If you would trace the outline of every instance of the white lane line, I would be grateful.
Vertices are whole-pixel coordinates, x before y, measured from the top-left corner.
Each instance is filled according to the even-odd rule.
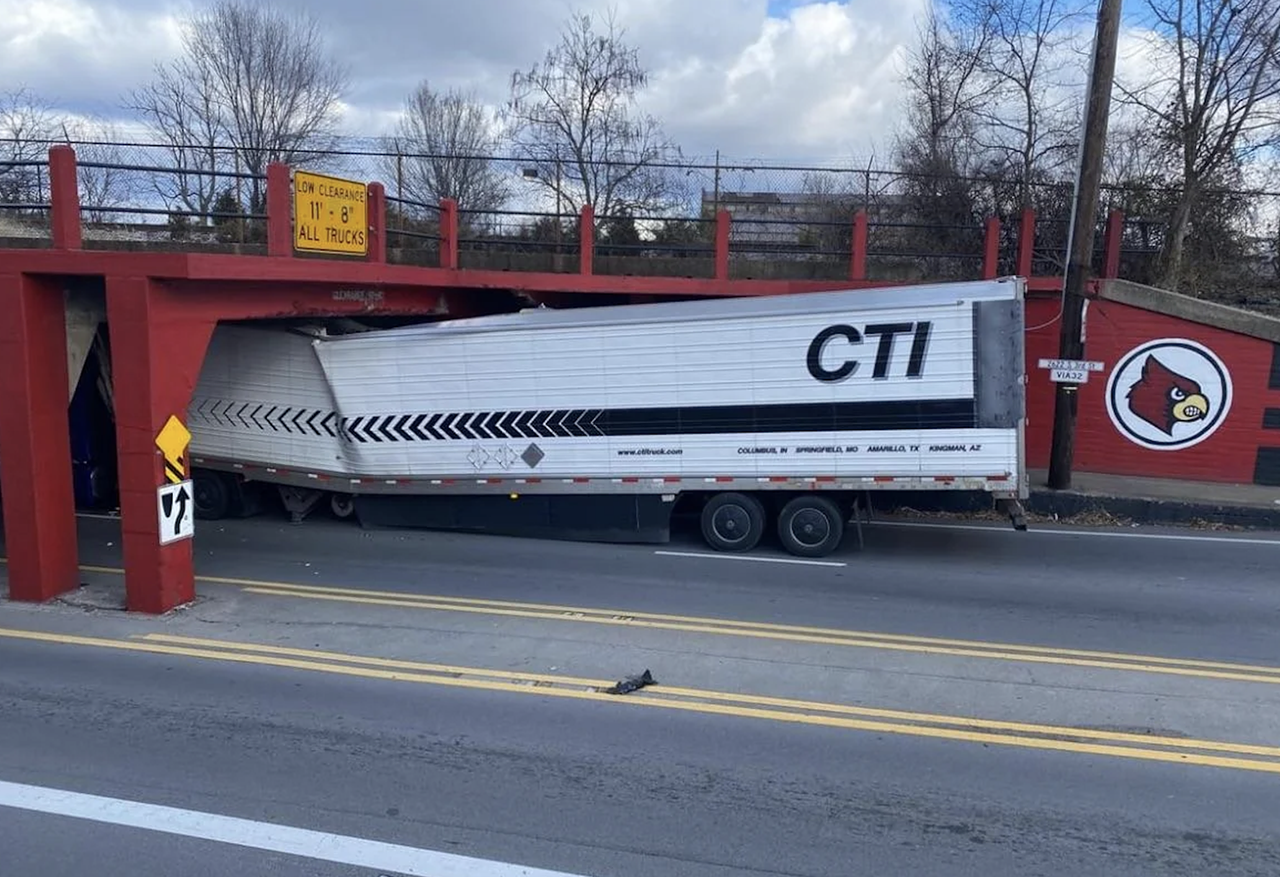
[[[0,806],[136,828],[286,854],[411,877],[584,877],[576,875],[353,837],[201,812],[29,785],[0,781]]]
[[[1024,533],[1018,533],[1010,527],[995,525],[990,526],[929,523],[917,523],[886,521],[872,521],[871,526],[1005,533],[1021,536],[1032,534],[1087,537],[1139,539],[1236,544],[1265,545],[1280,548],[1280,538],[1268,539],[1222,536],[1223,537],[1174,534],[1096,531],[1057,529],[1048,529],[1030,525]]]
[[[721,553],[712,554],[697,552],[687,552],[656,550],[655,555],[717,560],[732,560],[753,562],[834,567],[846,567],[847,563],[841,562],[822,561],[788,558],[779,558]]]
[[[120,521],[121,517],[118,515],[114,515],[106,513],[76,512],[75,515],[77,518],[101,520]]]

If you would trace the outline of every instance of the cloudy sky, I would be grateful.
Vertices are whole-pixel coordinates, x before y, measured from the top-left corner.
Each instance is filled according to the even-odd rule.
[[[918,16],[928,0],[846,0],[842,3],[801,0],[629,0],[614,4],[653,78],[643,102],[689,155],[708,155],[719,148],[727,157],[848,161],[883,155],[900,106],[899,79]],[[406,94],[424,77],[439,87],[464,86],[496,104],[504,98],[510,73],[539,61],[573,8],[605,10],[609,0],[311,0],[306,5],[325,22],[334,53],[352,72],[345,124],[351,134],[373,136],[385,133]],[[176,20],[187,6],[168,0],[0,0],[0,78],[11,86],[23,85],[68,111],[119,118],[121,97],[148,78],[154,65],[179,50]]]

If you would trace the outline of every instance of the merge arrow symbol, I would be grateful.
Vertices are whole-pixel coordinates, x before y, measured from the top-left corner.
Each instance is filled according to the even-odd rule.
[[[182,485],[179,489],[176,496],[176,503],[178,512],[174,522],[174,536],[178,535],[181,529],[181,525],[185,517],[187,506],[190,499],[186,486]]]

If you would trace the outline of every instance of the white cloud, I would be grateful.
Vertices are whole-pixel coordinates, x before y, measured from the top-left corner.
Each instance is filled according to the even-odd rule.
[[[90,3],[79,0],[0,0],[0,78],[12,87],[25,86],[46,100],[75,111],[112,115],[119,113],[119,103],[128,90],[148,78],[155,62],[170,56],[179,49],[179,33],[173,16],[159,9],[134,9],[110,3]]]
[[[832,158],[861,151],[891,123],[897,104],[895,60],[913,34],[912,17],[926,0],[900,0],[890,3],[838,2],[774,4],[780,17],[770,17],[767,0],[654,0],[618,4],[604,0],[472,0],[468,4],[437,2],[403,3],[380,0],[358,4],[328,0],[292,1],[314,11],[327,26],[334,54],[354,72],[344,121],[351,134],[375,136],[386,132],[407,93],[424,77],[441,87],[464,86],[496,107],[505,97],[509,74],[539,61],[558,36],[561,24],[575,7],[601,13],[613,5],[652,76],[643,103],[689,153],[707,154],[718,148],[735,156]],[[0,0],[0,75],[76,112],[120,116],[120,100],[130,88],[145,82],[156,64],[179,50],[176,8],[160,0]]]

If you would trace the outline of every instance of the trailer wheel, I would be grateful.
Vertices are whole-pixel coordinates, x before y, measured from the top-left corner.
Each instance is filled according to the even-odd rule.
[[[704,506],[701,517],[701,528],[705,541],[716,550],[730,552],[744,552],[752,550],[759,542],[763,534],[766,516],[763,506],[755,497],[738,493],[722,493],[714,496]]]
[[[342,493],[332,493],[330,499],[330,508],[335,517],[339,519],[349,519],[354,513],[354,496]]]
[[[205,470],[193,471],[192,481],[195,516],[199,519],[208,520],[217,520],[227,517],[231,510],[232,494],[224,476],[215,471]]]
[[[784,548],[793,555],[807,557],[822,557],[830,554],[840,546],[844,535],[844,517],[836,503],[825,497],[817,496],[801,496],[793,499],[784,506],[778,516],[778,534]]]

